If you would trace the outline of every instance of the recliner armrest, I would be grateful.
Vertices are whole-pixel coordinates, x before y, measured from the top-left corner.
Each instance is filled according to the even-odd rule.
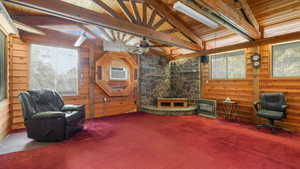
[[[258,109],[258,104],[259,106],[261,102],[259,101],[255,101],[253,104],[255,108],[256,111],[258,111],[259,107]]]
[[[288,106],[289,105],[282,105],[281,108],[283,109],[284,113],[286,113]]]
[[[63,111],[80,111],[84,110],[85,105],[81,104],[83,105],[74,105],[68,104],[70,105],[64,105],[62,109],[60,110]]]
[[[253,102],[253,106],[254,105],[260,104],[260,101],[257,101]]]
[[[43,119],[56,118],[65,117],[65,114],[63,112],[55,111],[48,111],[46,112],[40,112],[35,114],[30,118],[35,119]]]

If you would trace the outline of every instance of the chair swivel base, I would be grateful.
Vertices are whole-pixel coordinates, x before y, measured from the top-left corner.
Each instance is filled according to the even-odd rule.
[[[262,127],[266,127],[271,128],[271,130],[273,134],[277,133],[278,130],[282,130],[288,132],[290,134],[294,133],[290,130],[285,128],[284,128],[276,126],[272,124],[263,123],[265,124],[260,124],[256,125],[256,129],[257,127],[258,129]]]

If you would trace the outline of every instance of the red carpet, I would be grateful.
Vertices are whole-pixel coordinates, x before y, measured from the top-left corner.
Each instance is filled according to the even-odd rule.
[[[0,168],[3,169],[300,169],[300,137],[295,135],[284,134],[273,135],[268,132],[256,130],[255,126],[228,122],[220,120],[216,120],[195,116],[174,117],[160,116],[139,113],[134,114],[104,118],[86,122],[86,129],[82,132],[74,137],[70,140],[57,144],[27,151],[8,154],[0,156]]]

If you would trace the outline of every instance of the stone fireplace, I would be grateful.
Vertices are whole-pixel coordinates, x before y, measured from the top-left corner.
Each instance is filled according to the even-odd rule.
[[[175,113],[170,111],[169,114],[181,113],[186,114],[190,114],[194,113],[197,107],[189,104],[191,100],[200,98],[200,62],[199,58],[191,59],[185,59],[173,61],[168,61],[166,57],[162,56],[158,56],[147,54],[143,54],[145,55],[140,55],[140,74],[139,78],[140,88],[140,103],[139,103],[141,110],[146,107],[158,111],[162,109],[166,110],[171,108],[175,109]]]

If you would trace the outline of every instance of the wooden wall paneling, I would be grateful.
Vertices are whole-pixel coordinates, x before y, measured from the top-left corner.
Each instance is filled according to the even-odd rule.
[[[89,104],[90,118],[93,118],[94,116],[94,96],[95,80],[94,81],[95,74],[95,50],[94,46],[90,46],[89,51]]]
[[[203,64],[201,73],[202,77],[202,97],[209,99],[217,99],[219,116],[223,117],[223,101],[227,96],[240,103],[239,104],[239,110],[234,115],[238,120],[254,123],[268,122],[266,119],[256,117],[254,108],[253,107],[253,102],[259,99],[260,94],[266,92],[281,92],[285,93],[288,105],[289,105],[287,118],[281,121],[276,121],[277,125],[285,127],[296,131],[300,131],[300,108],[299,104],[300,100],[300,78],[276,78],[272,77],[272,49],[270,44],[262,45],[255,47],[246,48],[246,53],[247,63],[246,67],[247,71],[247,79],[217,80],[212,80],[209,76],[209,64]],[[261,65],[259,69],[253,69],[250,57],[255,53],[259,53],[261,56]]]
[[[29,46],[31,42],[36,42],[46,44],[53,44],[54,42],[53,40],[43,39],[38,39],[41,37],[32,37],[31,35],[29,39],[25,39],[26,35],[22,40],[19,37],[13,36],[9,43],[11,50],[9,57],[9,81],[10,79],[9,87],[10,101],[10,105],[12,120],[12,124],[11,129],[15,129],[24,128],[23,117],[19,101],[18,96],[20,92],[25,91],[29,89]],[[86,104],[86,117],[89,118],[88,85],[89,87],[89,52],[88,48],[81,48],[79,52],[80,53],[79,64],[80,76],[79,96],[67,96],[63,98],[66,104]],[[68,46],[67,42],[64,46]],[[68,44],[73,44],[72,42]]]
[[[246,59],[246,79],[232,79],[222,80],[210,79],[210,68],[209,64],[202,65],[202,77],[203,81],[202,92],[202,97],[209,99],[217,100],[217,109],[219,116],[223,117],[224,113],[223,105],[223,101],[228,97],[229,97],[233,100],[237,101],[239,104],[239,109],[233,114],[235,118],[240,120],[249,122],[253,121],[253,113],[252,106],[254,93],[253,92],[254,89],[253,84],[253,79],[252,81],[253,75],[248,72],[252,72],[252,67],[250,57],[253,52],[251,48],[245,49]]]
[[[18,95],[20,92],[28,90],[29,86],[29,82],[28,84],[29,78],[29,45],[21,40],[16,36],[11,36],[11,39],[9,45],[11,48],[11,53],[9,59],[9,67],[10,65],[9,72],[9,77],[10,81],[9,86],[10,101],[10,105],[12,121],[11,129],[16,129],[23,128],[24,126],[23,121],[23,117],[21,109],[21,106],[18,99]]]
[[[260,75],[260,93],[269,92],[281,92],[285,93],[288,105],[289,105],[287,118],[282,121],[277,121],[277,125],[283,126],[289,128],[293,130],[300,131],[300,108],[299,104],[300,100],[300,88],[299,86],[300,82],[300,78],[295,77],[287,78],[273,78],[272,75],[272,46],[270,45],[264,45],[260,47],[260,52],[263,58],[262,63],[262,67]]]
[[[137,110],[136,98],[137,92],[136,90],[132,90],[129,94],[128,96],[114,96],[112,97],[108,95],[97,85],[95,85],[94,90],[94,116],[95,118],[99,117],[115,115],[124,114],[134,112],[138,111]],[[95,58],[99,59],[107,54],[107,52],[99,51],[96,54]]]

